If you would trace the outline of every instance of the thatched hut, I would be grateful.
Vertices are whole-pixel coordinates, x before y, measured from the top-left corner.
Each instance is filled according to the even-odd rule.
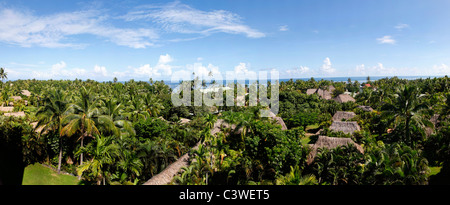
[[[31,92],[27,90],[23,90],[22,89],[21,94],[28,97],[31,96]]]
[[[12,112],[14,108],[15,107],[10,106],[6,107],[1,106],[3,107],[0,107],[0,111],[3,112]]]
[[[36,128],[38,123],[39,122],[33,122],[29,124],[32,126],[36,133],[40,133],[42,131],[45,126],[43,125],[39,126],[41,127]]]
[[[349,138],[339,138],[324,136],[319,136],[319,137],[315,144],[314,144],[309,148],[311,148],[311,152],[309,154],[307,159],[307,163],[308,165],[312,163],[317,154],[318,149],[320,148],[324,148],[333,149],[342,146],[348,146],[348,144],[351,144],[355,146],[359,152],[364,153],[364,149],[359,145]]]
[[[332,100],[334,100],[339,103],[343,103],[351,101],[354,102],[356,102],[356,100],[352,97],[349,95],[345,94],[341,94],[339,95]]]
[[[332,98],[332,92],[325,90],[323,90],[319,89],[317,93],[321,98],[327,100],[331,100]]]
[[[178,159],[178,160],[171,164],[158,174],[154,176],[146,182],[145,181],[144,185],[164,185],[168,184],[173,180],[174,176],[178,174],[182,169],[183,167],[187,167],[189,164],[189,155],[190,154],[186,153]],[[218,132],[219,132],[221,127],[225,125],[225,124],[230,126],[221,119],[218,119],[214,125],[213,129],[211,129],[211,134],[214,135]],[[199,142],[191,149],[195,150],[199,148],[200,142]]]
[[[158,174],[154,176],[149,180],[142,185],[165,185],[170,183],[176,174],[178,174],[182,167],[187,167],[189,164],[189,155],[190,154],[186,153],[178,159],[178,160],[171,164]],[[196,146],[191,149],[197,149],[200,144],[200,141]]]
[[[359,108],[363,110],[364,111],[368,112],[372,112],[373,110],[374,109],[369,106],[359,105],[361,106],[357,106],[357,108]]]
[[[185,118],[181,118],[179,122],[181,124],[185,124],[190,122],[192,120]]]
[[[307,89],[306,94],[309,95],[316,93],[318,89]]]
[[[276,121],[276,123],[282,126],[282,130],[287,130],[287,126],[286,125],[281,117],[277,117],[274,113],[270,111],[269,113],[269,117]]]
[[[334,115],[332,119],[334,121],[342,121],[343,119],[345,120],[349,120],[355,117],[357,115],[353,112],[337,111]]]
[[[341,131],[347,134],[350,133],[352,134],[353,132],[358,131],[361,129],[359,125],[358,125],[356,121],[333,121],[331,126],[328,128],[333,131]]]
[[[5,116],[11,116],[18,117],[22,117],[26,116],[24,112],[23,111],[21,112],[16,112],[4,113]]]
[[[287,130],[287,126],[286,125],[281,117],[276,117],[272,119],[276,120],[277,124],[281,125],[282,126],[282,130]]]
[[[328,90],[323,90],[319,88],[320,89],[308,89],[306,93],[306,94],[310,95],[313,94],[317,94],[323,99],[329,100],[332,99],[332,91]]]
[[[20,96],[13,96],[9,97],[11,98],[15,101],[22,100],[22,97]]]
[[[430,136],[435,131],[437,127],[439,122],[440,122],[439,119],[440,114],[439,116],[439,114],[435,114],[430,118],[430,122],[433,124],[434,128],[434,129],[431,127],[427,127],[425,128],[425,132],[426,136]]]

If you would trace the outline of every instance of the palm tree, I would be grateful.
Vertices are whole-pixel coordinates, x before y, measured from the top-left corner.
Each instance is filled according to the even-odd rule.
[[[81,90],[80,96],[78,96],[77,101],[69,106],[71,113],[64,117],[64,122],[68,122],[66,126],[60,132],[72,137],[75,133],[80,133],[80,136],[78,140],[81,140],[81,151],[83,148],[83,144],[84,138],[88,136],[93,137],[94,134],[100,134],[100,133],[96,125],[96,122],[99,114],[99,110],[97,107],[97,100],[95,100],[90,90],[88,90],[83,86]],[[80,159],[80,165],[84,164],[83,163],[83,152],[81,152]]]
[[[2,89],[3,87],[3,83],[4,79],[7,79],[7,74],[4,69],[5,68],[0,68],[0,77],[2,80]]]
[[[35,129],[37,129],[43,126],[41,133],[51,131],[57,131],[59,138],[59,150],[58,169],[58,174],[60,173],[62,157],[63,148],[62,143],[62,135],[63,137],[62,128],[62,122],[67,108],[68,103],[66,100],[66,94],[59,89],[55,89],[50,91],[45,99],[45,105],[39,108],[36,114],[38,117],[38,123]]]
[[[161,113],[159,112],[164,109],[164,107],[156,96],[152,94],[146,94],[144,98],[144,105],[145,109],[149,114],[152,117],[159,117],[157,116]]]
[[[80,177],[85,171],[90,170],[94,176],[97,180],[97,185],[100,185],[102,181],[104,186],[108,170],[108,165],[114,164],[114,158],[119,155],[119,148],[117,144],[112,143],[112,137],[107,137],[97,136],[95,139],[95,145],[91,147],[90,153],[92,157],[92,159],[88,161],[84,164],[79,166],[76,171]]]
[[[402,130],[405,136],[405,140],[408,144],[412,142],[411,137],[411,127],[413,126],[420,131],[422,135],[426,126],[433,127],[432,123],[427,119],[423,116],[423,111],[428,110],[428,106],[423,102],[424,94],[420,94],[418,87],[407,85],[398,87],[395,91],[395,95],[394,93],[393,98],[394,99],[388,98],[387,103],[382,106],[382,115],[389,120],[389,124],[393,122],[396,124],[396,127],[404,122],[404,129]]]
[[[135,133],[131,122],[125,119],[121,119],[121,115],[124,106],[115,99],[111,97],[106,98],[108,99],[102,99],[100,108],[103,114],[99,116],[99,121],[107,124],[103,124],[109,128],[105,131],[111,131],[116,135],[120,135],[122,131],[132,135],[136,134]],[[111,125],[114,124],[114,126]]]
[[[441,105],[440,108],[441,109],[439,117],[441,121],[445,121],[448,117],[449,119],[450,113],[450,93],[447,93],[445,96],[446,99],[444,104]]]
[[[206,127],[210,129],[210,130],[213,129],[214,125],[217,120],[217,116],[212,114],[207,114],[205,118],[206,123]]]
[[[138,120],[139,119],[145,119],[145,113],[150,114],[147,112],[145,112],[143,103],[141,98],[135,97],[135,95],[130,95],[130,99],[128,102],[129,106],[127,106],[127,113],[124,113],[124,114],[129,120],[133,121],[133,122]]]

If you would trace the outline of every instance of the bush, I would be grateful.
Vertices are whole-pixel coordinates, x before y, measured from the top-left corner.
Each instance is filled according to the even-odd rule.
[[[316,112],[300,112],[290,118],[286,119],[287,126],[290,128],[297,127],[306,127],[306,126],[319,123],[319,114]]]

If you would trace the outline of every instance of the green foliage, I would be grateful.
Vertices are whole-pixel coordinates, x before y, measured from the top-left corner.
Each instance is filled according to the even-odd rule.
[[[134,126],[134,128],[136,132],[136,137],[141,138],[147,138],[152,140],[156,138],[157,137],[162,137],[166,136],[167,132],[168,127],[169,128],[168,124],[161,120],[162,119],[154,118],[149,118],[147,119],[138,121]]]
[[[24,110],[29,120],[2,117],[0,121],[1,139],[13,144],[25,156],[20,160],[28,164],[39,162],[55,165],[61,161],[61,168],[74,174],[79,170],[85,184],[141,184],[167,167],[201,140],[204,144],[198,150],[191,153],[191,165],[173,182],[179,184],[428,184],[428,163],[443,167],[436,177],[449,172],[448,130],[449,110],[449,81],[447,77],[430,79],[404,80],[393,77],[370,82],[373,88],[365,88],[355,97],[357,102],[338,103],[332,100],[321,99],[316,95],[305,95],[306,89],[335,87],[334,95],[345,91],[360,92],[360,82],[334,82],[323,80],[292,80],[280,83],[279,108],[278,116],[283,118],[289,129],[285,131],[269,119],[259,117],[259,107],[217,106],[217,110],[226,110],[219,117],[229,124],[213,137],[209,131],[217,120],[217,116],[211,114],[211,108],[205,106],[173,107],[171,100],[171,89],[162,82],[142,82],[131,80],[125,83],[99,82],[91,80],[61,80],[57,81],[19,80],[2,84],[1,103],[8,103],[9,96],[18,95],[23,88],[32,92],[30,97],[21,96],[28,101],[28,107],[20,102],[15,103],[15,110]],[[364,155],[352,147],[340,147],[334,150],[322,150],[311,165],[304,164],[310,149],[300,143],[305,138],[303,128],[315,124],[329,136],[350,138],[364,148]],[[355,119],[363,130],[350,135],[328,131],[335,111],[353,111],[358,115]],[[375,110],[371,112],[362,111],[357,105],[371,106]],[[435,113],[440,115],[434,127],[429,120]],[[29,122],[37,122],[41,132],[37,134]],[[182,125],[177,123],[180,118],[188,118],[192,121]]]
[[[325,148],[319,150],[318,154],[315,159],[314,163],[312,166],[312,172],[318,180],[318,183],[322,183],[334,185],[350,185],[361,184],[363,171],[364,156],[354,146],[350,145],[348,146],[338,147],[334,149],[330,150]]]
[[[390,145],[385,145],[379,142],[379,146],[365,154],[364,173],[364,184],[379,185],[390,185],[394,184],[415,185],[420,185],[427,184],[428,180],[428,175],[430,171],[428,167],[428,162],[426,158],[424,158],[420,150],[416,150],[404,144],[395,143]]]
[[[300,127],[306,127],[306,126],[318,123],[319,121],[318,116],[319,118],[319,114],[315,112],[300,112],[290,118],[286,119],[285,122],[289,128]]]

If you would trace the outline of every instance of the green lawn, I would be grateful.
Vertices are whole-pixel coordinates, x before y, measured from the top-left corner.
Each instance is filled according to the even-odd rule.
[[[431,176],[435,175],[439,173],[442,167],[437,166],[435,167],[429,167],[431,172],[430,171],[430,176]]]
[[[309,136],[304,136],[306,137],[302,137],[301,140],[302,145],[305,145],[309,144],[309,143],[311,140]]]
[[[314,125],[310,125],[306,126],[305,131],[308,132],[308,131],[317,129],[321,126],[318,124],[312,124]]]
[[[63,174],[57,174],[57,172],[47,167],[45,167],[38,163],[34,164],[26,167],[24,171],[24,175],[22,184],[25,185],[77,185],[79,181],[77,177]]]

